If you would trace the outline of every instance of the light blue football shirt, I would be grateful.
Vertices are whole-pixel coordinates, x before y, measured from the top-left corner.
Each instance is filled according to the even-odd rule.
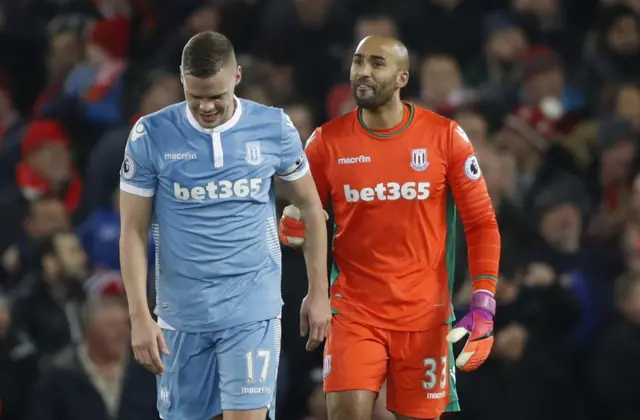
[[[154,197],[152,228],[156,245],[156,312],[161,326],[187,332],[204,332],[217,331],[243,324],[277,317],[281,311],[281,254],[277,231],[273,177],[277,175],[285,181],[294,181],[307,173],[309,168],[298,133],[288,116],[280,109],[261,105],[251,101],[235,98],[237,108],[229,121],[214,129],[204,129],[197,122],[184,102],[170,106],[140,119],[131,130],[120,175],[122,191],[145,197]]]

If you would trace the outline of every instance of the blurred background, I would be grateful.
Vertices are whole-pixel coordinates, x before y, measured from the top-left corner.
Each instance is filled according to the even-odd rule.
[[[130,360],[128,318],[118,260],[118,172],[132,120],[183,99],[178,70],[182,46],[191,35],[204,30],[222,31],[234,42],[245,76],[236,94],[264,104],[284,107],[305,140],[316,126],[353,109],[347,80],[351,56],[357,40],[372,33],[400,37],[411,50],[412,78],[404,98],[458,120],[475,144],[499,220],[504,249],[494,350],[489,361],[476,373],[456,375],[463,412],[450,418],[478,420],[581,419],[640,420],[640,175],[637,156],[640,131],[640,0],[199,0],[0,0],[0,365],[0,413],[6,420],[155,420],[155,378]],[[321,351],[307,354],[298,332],[298,309],[307,286],[301,253],[284,248],[284,341],[278,400],[281,420],[326,420],[321,385]],[[463,314],[470,297],[465,245],[459,245],[455,308]],[[390,419],[380,398],[375,420]]]

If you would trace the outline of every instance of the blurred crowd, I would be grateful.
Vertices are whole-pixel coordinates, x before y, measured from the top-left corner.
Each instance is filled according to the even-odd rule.
[[[232,39],[245,74],[237,95],[286,109],[304,141],[316,126],[353,109],[348,74],[353,48],[360,38],[373,33],[401,38],[411,51],[412,77],[404,98],[457,120],[474,142],[498,218],[503,244],[494,351],[480,371],[456,376],[463,412],[450,417],[459,420],[599,419],[640,420],[640,168],[638,160],[640,129],[640,0],[216,0],[0,0],[0,376],[0,417],[9,420],[155,420],[155,378],[130,359],[129,328],[119,264],[118,172],[132,120],[184,99],[178,69],[182,46],[191,35],[204,30],[220,31]],[[327,420],[321,383],[321,352],[306,353],[298,331],[298,309],[307,287],[301,253],[283,249],[284,328],[278,402],[281,420]],[[471,295],[463,239],[457,257],[455,307],[462,315]],[[376,408],[376,420],[391,419],[384,408],[384,390]]]

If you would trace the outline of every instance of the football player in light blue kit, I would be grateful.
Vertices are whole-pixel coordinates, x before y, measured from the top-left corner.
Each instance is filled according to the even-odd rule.
[[[121,171],[121,263],[128,296],[132,326],[132,343],[136,360],[158,375],[158,411],[164,420],[264,420],[268,409],[273,409],[280,346],[281,262],[274,201],[274,176],[280,177],[286,197],[302,210],[308,229],[305,252],[310,290],[301,307],[301,329],[309,333],[308,349],[316,348],[323,340],[331,318],[326,267],[326,229],[324,213],[296,129],[282,110],[234,97],[234,89],[242,77],[231,43],[223,35],[208,31],[194,36],[184,48],[181,69],[186,101],[141,118],[131,131]],[[156,324],[149,313],[146,295],[147,262],[147,232],[151,221],[156,244]]]

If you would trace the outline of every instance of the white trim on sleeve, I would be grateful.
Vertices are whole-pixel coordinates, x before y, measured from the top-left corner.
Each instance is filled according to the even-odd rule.
[[[279,178],[284,181],[291,182],[295,181],[301,178],[310,172],[310,166],[305,162],[303,166],[297,170],[292,173],[285,175],[278,175]]]
[[[138,187],[127,183],[123,181],[120,181],[120,190],[125,192],[143,197],[153,197],[155,193],[155,189],[151,189]]]

